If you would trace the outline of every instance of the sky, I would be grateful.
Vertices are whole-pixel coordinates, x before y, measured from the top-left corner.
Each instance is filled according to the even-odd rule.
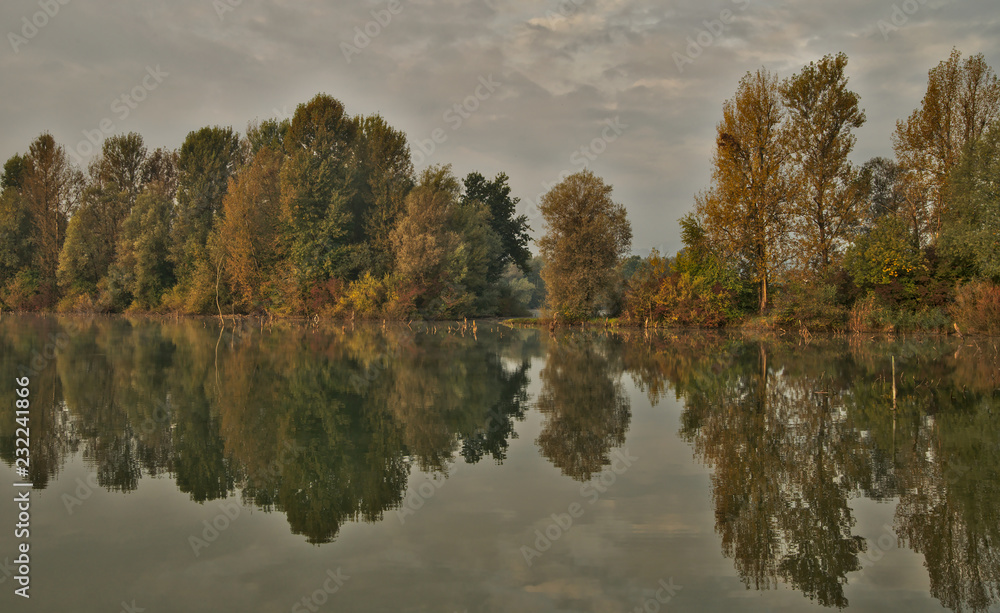
[[[542,194],[568,175],[587,167],[614,187],[613,198],[627,208],[633,228],[633,253],[646,256],[653,247],[670,254],[680,247],[677,220],[691,209],[695,194],[709,185],[712,147],[723,104],[745,73],[764,67],[785,79],[826,54],[846,52],[851,87],[860,94],[869,122],[857,132],[855,164],[878,155],[892,157],[891,135],[897,120],[907,117],[921,101],[928,72],[956,47],[966,55],[983,53],[991,66],[1000,67],[1000,7],[995,0],[664,0],[377,0],[352,3],[314,0],[118,0],[5,0],[0,7],[0,76],[0,157],[24,152],[36,136],[48,130],[84,166],[106,135],[137,131],[150,147],[178,148],[188,133],[206,125],[228,125],[244,132],[249,121],[292,116],[296,107],[322,91],[342,101],[350,114],[379,114],[408,136],[418,171],[431,164],[451,164],[459,177],[476,170],[489,177],[505,172],[536,237],[545,230],[535,205]]]

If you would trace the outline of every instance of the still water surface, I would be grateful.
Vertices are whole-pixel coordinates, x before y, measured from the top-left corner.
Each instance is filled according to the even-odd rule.
[[[836,339],[810,342],[687,333],[622,333],[515,330],[481,322],[476,330],[453,325],[319,327],[183,321],[2,316],[0,320],[0,490],[15,491],[14,379],[30,369],[32,401],[31,600],[16,598],[13,579],[0,570],[0,610],[55,612],[347,611],[462,612],[800,611],[845,608],[855,611],[1000,611],[1000,362],[995,341]],[[0,495],[0,560],[15,557],[16,504]]]

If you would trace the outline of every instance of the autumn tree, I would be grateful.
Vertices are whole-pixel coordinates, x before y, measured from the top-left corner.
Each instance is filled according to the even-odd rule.
[[[926,93],[920,105],[907,120],[898,122],[893,137],[893,146],[899,163],[906,171],[906,196],[914,209],[927,209],[927,226],[920,231],[921,242],[937,240],[948,208],[947,187],[949,176],[967,145],[979,139],[1000,116],[1000,84],[995,73],[981,53],[964,59],[956,48],[947,60],[930,70]]]
[[[265,145],[257,151],[250,164],[243,169],[231,180],[232,184],[223,201],[224,215],[217,228],[219,242],[225,253],[227,275],[231,282],[236,301],[241,308],[252,311],[262,306],[266,308],[266,285],[275,275],[275,269],[280,257],[279,242],[281,197],[280,188],[280,169],[284,154]]]
[[[848,61],[846,54],[840,53],[809,64],[798,74],[784,81],[780,90],[788,115],[788,143],[795,196],[793,200],[793,225],[798,245],[798,256],[806,267],[823,272],[838,260],[861,218],[862,201],[856,188],[855,172],[848,158],[856,142],[853,130],[862,127],[867,119],[859,106],[859,96],[848,88],[848,79],[845,72]]]
[[[631,248],[632,232],[625,208],[611,199],[612,187],[587,169],[568,177],[543,196],[540,206],[547,232],[539,242],[539,247],[546,264],[542,272],[548,291],[547,304],[553,312],[573,320],[595,316],[601,307],[610,303],[610,293],[617,284],[617,266]]]
[[[410,287],[415,307],[424,315],[435,317],[456,317],[480,313],[487,309],[487,271],[501,249],[499,239],[490,227],[490,217],[487,208],[477,201],[463,202],[460,197],[461,189],[449,166],[434,166],[425,170],[418,184],[407,197],[405,214],[392,234],[398,274]]]
[[[208,127],[189,133],[180,150],[177,162],[178,180],[176,213],[171,228],[172,239],[171,256],[177,280],[173,306],[187,312],[204,313],[213,304],[219,269],[218,260],[209,254],[208,239],[222,209],[222,201],[227,189],[230,177],[242,163],[240,137],[229,127]]]
[[[761,68],[755,73],[747,73],[741,81],[735,97],[724,104],[722,121],[718,124],[716,148],[713,159],[712,187],[697,198],[696,209],[709,241],[722,252],[739,260],[745,268],[747,275],[759,286],[759,308],[762,312],[768,305],[768,287],[775,273],[787,259],[787,241],[791,215],[788,140],[784,112],[777,77]]]
[[[141,136],[135,133],[110,137],[104,141],[101,153],[90,166],[90,182],[83,191],[77,210],[68,223],[66,239],[61,252],[58,276],[60,286],[71,293],[94,293],[115,259],[121,225],[130,213],[137,197],[144,185],[147,151]]]
[[[82,174],[70,164],[64,148],[57,144],[51,134],[45,133],[38,137],[30,146],[21,186],[21,195],[32,224],[32,247],[34,258],[34,268],[39,273],[42,292],[52,292],[52,299],[54,295],[60,253],[64,242],[69,218],[76,207],[83,182]]]

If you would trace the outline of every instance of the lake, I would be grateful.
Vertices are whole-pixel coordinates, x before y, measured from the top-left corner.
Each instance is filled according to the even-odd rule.
[[[13,595],[18,586],[9,561],[0,568],[0,611],[91,612],[309,611],[464,612],[800,611],[845,608],[856,611],[1000,611],[1000,357],[996,339],[774,338],[696,332],[511,329],[494,322],[397,325],[240,321],[104,318],[4,316],[0,320],[0,453],[3,457],[0,560],[14,560],[20,542],[30,543],[30,601]],[[14,538],[17,523],[15,379],[30,378],[30,539]]]

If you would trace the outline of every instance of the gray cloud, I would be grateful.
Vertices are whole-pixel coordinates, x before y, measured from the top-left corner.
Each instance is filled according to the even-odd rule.
[[[615,187],[615,197],[630,210],[637,254],[655,246],[670,253],[679,246],[676,220],[690,208],[694,194],[708,184],[711,146],[722,104],[745,72],[763,65],[786,76],[823,54],[845,51],[851,58],[852,87],[860,93],[870,121],[859,133],[855,161],[891,153],[890,137],[895,121],[908,115],[921,99],[928,69],[945,59],[954,45],[967,54],[983,52],[992,66],[1000,66],[1000,14],[994,0],[846,0],[834,3],[797,0],[561,0],[403,0],[388,24],[371,26],[389,0],[343,3],[320,1],[204,0],[114,2],[70,0],[15,53],[8,37],[40,10],[37,0],[7,0],[0,9],[6,45],[0,52],[4,91],[0,104],[0,153],[6,160],[46,129],[72,149],[108,118],[117,132],[140,131],[151,146],[177,147],[189,131],[212,123],[244,128],[248,120],[289,112],[321,90],[342,99],[351,113],[380,113],[415,140],[428,139],[438,127],[448,136],[426,163],[453,163],[457,172],[507,173],[525,206],[563,173],[580,169],[578,151],[600,139],[605,121],[617,117],[629,127],[589,164]],[[148,66],[170,75],[125,117],[111,109],[113,101],[142,83]],[[502,84],[454,129],[445,114],[475,92],[482,76]],[[681,72],[675,61],[727,9],[735,17]],[[346,61],[344,50],[366,26],[380,32]],[[900,28],[888,31],[878,23],[891,24],[894,11]]]

